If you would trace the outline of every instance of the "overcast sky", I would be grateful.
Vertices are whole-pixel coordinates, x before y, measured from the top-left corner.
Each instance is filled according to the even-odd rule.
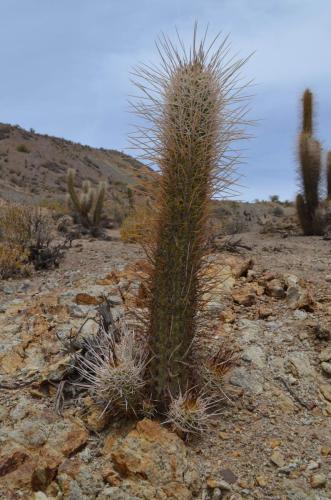
[[[249,200],[279,194],[282,199],[293,198],[296,192],[296,136],[299,128],[300,96],[305,87],[310,87],[316,95],[316,134],[326,149],[331,149],[331,0],[0,0],[0,121],[33,128],[38,132],[59,136],[94,146],[125,150],[128,146],[128,133],[135,118],[129,113],[128,97],[133,91],[129,75],[130,69],[138,62],[156,61],[154,41],[161,31],[172,36],[176,25],[184,40],[189,41],[195,19],[202,28],[209,23],[211,34],[218,32],[230,33],[233,50],[243,56],[256,52],[245,68],[245,76],[255,81],[251,116],[260,121],[253,133],[257,136],[248,143],[248,162],[242,169],[245,176],[239,198]]]

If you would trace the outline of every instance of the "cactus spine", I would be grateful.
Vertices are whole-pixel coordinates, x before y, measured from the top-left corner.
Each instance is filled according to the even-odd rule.
[[[197,317],[201,310],[204,287],[203,267],[207,240],[208,209],[211,197],[219,182],[223,190],[231,183],[230,174],[233,164],[229,159],[228,144],[240,135],[238,127],[242,117],[241,104],[234,113],[230,106],[235,98],[235,76],[243,61],[224,68],[223,51],[227,50],[225,42],[212,57],[202,43],[197,45],[195,29],[193,44],[190,50],[182,53],[167,39],[163,39],[158,47],[163,63],[163,77],[157,69],[154,74],[150,67],[142,68],[136,73],[139,79],[138,86],[150,100],[150,105],[143,101],[135,107],[139,114],[151,121],[151,129],[136,137],[134,144],[145,151],[146,157],[158,163],[161,171],[161,180],[155,242],[151,254],[152,266],[149,287],[148,312],[149,338],[151,358],[149,364],[152,395],[160,411],[164,411],[169,403],[169,398],[192,386],[194,379],[192,368],[192,346],[198,326]],[[150,94],[151,85],[158,89],[155,95]]]
[[[303,110],[303,116],[302,131],[299,137],[299,171],[303,192],[297,196],[296,203],[298,217],[302,228],[305,235],[315,235],[322,234],[322,226],[318,211],[319,205],[319,186],[321,175],[321,146],[318,140],[313,137],[313,95],[311,91],[307,89],[304,93],[302,98]]]
[[[82,187],[82,193],[78,195],[74,185],[75,177],[75,171],[69,168],[67,178],[67,184],[69,199],[69,203],[76,217],[82,225],[86,228],[94,230],[100,226],[101,219],[105,195],[106,189],[106,182],[100,182],[97,194],[91,186],[90,181],[84,181]]]

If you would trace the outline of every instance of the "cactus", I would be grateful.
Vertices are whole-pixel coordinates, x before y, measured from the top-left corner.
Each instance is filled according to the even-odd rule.
[[[303,105],[302,106],[303,113],[302,122],[303,126],[301,131],[310,135],[313,135],[313,96],[312,92],[308,89],[306,89],[303,95],[302,100]]]
[[[102,181],[99,185],[98,193],[97,194],[96,201],[93,213],[93,226],[95,227],[99,227],[100,225],[101,218],[105,195],[106,189],[106,183]]]
[[[82,187],[82,192],[80,196],[77,193],[74,184],[75,176],[75,172],[73,169],[69,169],[67,179],[67,183],[69,199],[69,202],[75,215],[83,226],[94,231],[100,226],[101,219],[106,189],[106,182],[100,182],[97,194],[96,194],[89,181],[84,181]]]
[[[319,213],[319,186],[321,175],[321,147],[320,142],[313,137],[313,122],[312,118],[313,114],[313,96],[310,90],[307,89],[304,93],[302,98],[303,108],[303,118],[302,131],[299,137],[299,173],[303,190],[303,194],[298,195],[296,201],[297,212],[300,224],[305,235],[317,235],[322,234],[322,222]]]
[[[331,200],[331,151],[329,151],[327,155],[326,167],[327,169],[327,199],[330,200]]]
[[[166,410],[172,398],[184,392],[194,384],[195,375],[192,369],[192,345],[198,329],[198,320],[203,302],[206,277],[203,273],[207,241],[207,224],[211,197],[218,188],[225,190],[232,182],[234,159],[229,158],[229,144],[240,136],[244,112],[237,94],[236,83],[237,72],[245,61],[241,60],[228,66],[224,65],[224,57],[228,48],[226,40],[212,56],[203,43],[197,44],[195,27],[192,48],[186,52],[175,48],[172,42],[164,37],[158,46],[162,61],[162,68],[154,73],[150,67],[142,67],[136,71],[138,87],[150,101],[142,100],[135,108],[139,115],[150,120],[151,128],[133,138],[134,146],[144,150],[144,156],[159,164],[161,172],[159,199],[154,245],[151,251],[151,266],[147,307],[150,356],[149,369],[151,392],[160,412]],[[156,89],[155,95],[151,93],[151,88]]]

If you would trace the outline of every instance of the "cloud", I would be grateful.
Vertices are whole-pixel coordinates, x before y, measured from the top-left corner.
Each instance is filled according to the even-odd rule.
[[[0,24],[0,55],[2,67],[0,82],[0,121],[20,124],[27,128],[32,127],[41,132],[58,135],[92,145],[123,149],[128,145],[127,137],[133,117],[128,113],[127,97],[133,91],[128,72],[139,61],[157,61],[153,41],[162,30],[172,36],[176,25],[184,40],[189,42],[194,21],[198,20],[202,28],[209,23],[211,36],[217,32],[230,33],[234,51],[243,56],[255,51],[245,70],[245,76],[255,80],[252,116],[260,120],[255,130],[256,137],[249,146],[249,160],[243,171],[246,175],[240,197],[244,199],[260,198],[277,193],[284,197],[293,197],[296,190],[295,152],[300,112],[300,94],[307,85],[315,91],[317,106],[316,115],[318,136],[330,149],[329,125],[331,106],[331,75],[329,64],[331,2],[323,0],[197,0],[127,0],[120,2],[113,0],[75,0],[39,1],[2,0]]]

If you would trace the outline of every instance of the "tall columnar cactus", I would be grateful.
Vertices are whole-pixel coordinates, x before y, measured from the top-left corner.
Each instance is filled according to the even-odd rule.
[[[313,134],[313,96],[312,92],[308,89],[307,88],[304,92],[302,99],[302,109],[303,113],[302,120],[302,132],[311,135]]]
[[[228,48],[226,40],[212,55],[211,48],[197,42],[195,29],[192,48],[186,52],[180,39],[182,49],[177,49],[169,39],[163,38],[157,46],[162,60],[161,68],[154,70],[146,66],[137,69],[137,85],[144,95],[144,99],[135,106],[136,112],[151,122],[151,127],[138,132],[133,141],[138,148],[144,150],[144,157],[159,165],[161,173],[159,201],[154,244],[150,254],[152,262],[148,298],[148,317],[150,357],[149,367],[152,395],[160,410],[164,411],[169,404],[170,396],[175,396],[194,385],[194,375],[192,371],[192,345],[197,332],[207,277],[203,272],[207,245],[207,223],[211,196],[218,190],[224,190],[234,181],[232,176],[235,158],[231,158],[230,143],[242,136],[241,126],[245,112],[236,84],[238,71],[244,62],[243,59],[226,66],[225,59]]]
[[[88,180],[83,182],[82,191],[80,195],[78,194],[74,185],[75,177],[75,171],[69,168],[67,178],[67,185],[69,197],[69,202],[73,210],[75,215],[83,226],[90,229],[97,228],[101,225],[100,224],[106,189],[106,185],[104,182],[100,182],[97,194],[91,186],[91,184]]]
[[[321,147],[320,142],[313,137],[313,96],[310,90],[307,89],[304,93],[302,98],[303,108],[303,116],[302,131],[299,136],[299,172],[303,193],[297,196],[296,202],[298,217],[302,228],[305,235],[317,235],[322,233],[322,223],[319,214],[319,186],[321,175]]]
[[[329,151],[327,155],[327,161],[326,165],[327,171],[327,196],[328,200],[331,200],[331,151]]]

